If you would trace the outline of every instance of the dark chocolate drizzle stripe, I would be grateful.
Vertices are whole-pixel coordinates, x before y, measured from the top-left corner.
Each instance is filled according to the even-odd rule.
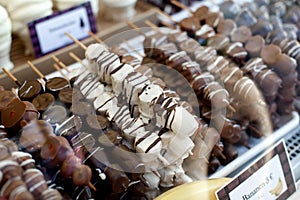
[[[172,102],[172,98],[168,97],[167,97],[163,100],[162,105],[166,99],[167,101],[163,106],[164,108],[168,108],[168,107]]]
[[[147,86],[146,84],[138,94],[138,96],[140,96],[148,86],[148,83]]]
[[[114,117],[113,117],[112,121],[115,121],[116,122],[120,120],[118,118],[123,115],[126,110],[126,107],[123,106],[119,108],[117,112],[116,112]]]
[[[149,137],[152,133],[151,132],[147,132],[146,134],[135,142],[135,146],[139,145],[142,141]]]
[[[129,120],[131,121],[127,123],[123,128],[124,130],[129,128],[133,126],[134,124],[138,119],[139,118],[133,118]]]
[[[110,72],[110,75],[112,75],[119,71],[121,68],[122,70],[122,68],[125,64],[126,63],[122,63],[122,64],[117,67],[117,68]]]
[[[144,80],[141,80],[141,82],[139,82],[132,86],[132,88],[130,94],[129,102],[130,104],[132,97],[135,86],[136,88],[137,86],[147,82],[149,80],[147,78],[142,75],[143,76],[139,76],[139,78],[144,77]]]
[[[158,104],[162,104],[163,101],[165,97],[163,93],[158,97],[156,104],[157,103]]]
[[[100,57],[100,55],[101,57],[103,53],[104,55],[104,53],[109,51],[103,50],[97,57],[93,59],[96,63]]]
[[[146,149],[145,153],[148,153],[157,143],[161,141],[161,138],[159,137]]]
[[[146,124],[143,124],[139,126],[134,129],[130,132],[128,134],[130,135],[139,129],[146,126]]]
[[[106,66],[105,70],[106,75],[108,72],[109,67],[110,68],[112,64],[118,60],[119,60],[119,57],[117,57],[109,63],[106,64],[107,68]]]
[[[131,101],[133,94],[133,92],[136,86],[137,87],[139,85],[140,85],[148,81],[148,79],[144,76],[143,75],[143,74],[136,73],[133,75],[139,75],[135,77],[134,78],[129,80],[127,78],[128,83],[132,82],[141,78],[145,78],[140,80],[142,81],[140,82],[139,82],[132,86],[131,89],[128,104],[129,102],[129,108],[131,117],[133,117],[134,107],[132,107],[133,105],[132,106]],[[127,96],[127,93],[125,93],[125,96]],[[125,91],[127,91],[126,89]]]
[[[104,106],[110,101],[116,97],[114,96],[112,97],[106,101],[100,106],[95,110],[98,110]]]
[[[96,89],[96,85],[98,81],[96,81],[92,79],[87,81],[86,82],[90,81],[89,82],[87,85],[86,83],[87,87],[83,89],[85,89],[88,88],[86,92],[85,90],[85,94],[82,95],[88,95],[93,91]]]
[[[167,115],[164,127],[167,127],[167,124],[169,120],[171,112],[172,112],[173,109],[174,111],[175,112],[176,105],[175,105],[171,106],[171,107],[167,109]],[[172,130],[171,127],[172,124],[171,123],[173,122],[175,115],[175,113],[174,113],[173,117],[170,123],[170,130]]]
[[[102,73],[103,81],[105,82],[108,81],[104,78],[106,78],[104,71],[107,69],[105,69],[106,67],[109,68],[109,65],[105,65],[104,63],[108,61],[114,56],[116,55],[112,53],[109,53],[108,55],[101,59],[100,59],[97,61],[99,70],[99,75],[101,71]]]
[[[125,114],[126,109],[123,109],[121,115],[119,116],[123,116],[119,119],[119,123],[121,123],[123,119],[124,119],[129,116],[125,115],[126,113]]]
[[[161,136],[165,133],[169,131],[167,128],[163,128],[159,131],[158,136]]]

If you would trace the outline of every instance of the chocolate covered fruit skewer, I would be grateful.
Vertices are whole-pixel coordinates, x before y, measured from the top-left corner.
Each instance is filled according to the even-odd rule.
[[[91,184],[90,180],[92,175],[91,170],[88,166],[82,164],[79,158],[75,156],[74,150],[72,148],[69,143],[64,137],[55,135],[51,126],[49,123],[43,120],[37,121],[32,121],[26,125],[23,129],[20,140],[20,144],[26,149],[40,152],[40,156],[47,166],[48,167],[54,167],[59,166],[62,171],[62,175],[66,178],[72,177],[73,185],[84,186],[89,186],[90,188],[95,190],[95,187]],[[31,137],[35,134],[36,139],[34,141],[27,137]],[[69,167],[64,167],[67,165]]]
[[[47,92],[53,93],[54,96],[57,96],[59,91],[65,88],[67,88],[71,85],[69,85],[69,81],[61,77],[56,77],[48,79],[33,65],[29,60],[27,63],[34,72],[41,78],[46,82],[45,87]]]
[[[242,131],[238,129],[239,125],[233,125],[233,121],[227,120],[229,119],[225,120],[222,118],[218,118],[220,119],[211,119],[214,121],[219,123],[215,123],[215,125],[219,124],[218,125],[219,130],[222,130],[221,136],[225,137],[227,135],[231,135],[230,137],[234,136],[235,137],[234,141],[232,138],[228,140],[234,143],[239,140],[237,139],[240,138],[235,136],[238,136],[240,131]],[[199,84],[194,86],[194,90],[199,91],[195,93],[199,93],[202,90],[208,92],[210,86],[211,87],[213,88],[213,85],[210,85],[207,89],[203,88],[205,84],[209,84],[208,82],[209,80],[213,81],[214,77],[213,76],[206,73],[201,75],[201,73],[200,73],[198,78],[198,76],[194,74],[197,79],[198,82],[199,80]],[[191,59],[184,60],[184,58],[188,58],[188,57],[185,53],[184,56],[178,58],[182,58],[180,62],[174,65],[175,61],[170,61],[172,62],[171,66],[176,69],[183,74],[191,74],[184,71],[190,69],[192,69],[192,66],[189,66],[186,70],[185,67],[180,67],[180,65],[184,63],[186,60],[187,62]],[[215,147],[213,148],[220,149],[219,143],[216,139],[217,137],[215,138],[211,138],[211,141],[215,141],[214,144],[216,143]],[[196,142],[195,151],[192,152],[197,156],[196,149],[198,149],[198,143]],[[188,159],[187,161],[189,165],[193,165],[193,160]],[[207,131],[211,133],[208,135],[214,135],[212,130],[208,129],[207,130]],[[219,152],[218,156],[225,158],[222,154],[221,151],[217,151]],[[200,178],[198,174],[193,174],[190,176]],[[199,99],[199,104],[203,104],[204,99]],[[190,78],[194,75],[191,75],[191,77],[185,77],[189,80],[194,78]],[[204,130],[206,130],[207,129],[203,129],[202,134],[206,135]],[[196,136],[194,141],[197,141],[197,137]],[[209,144],[208,139],[205,143]],[[160,49],[158,45],[157,47],[155,48]],[[166,60],[168,60],[168,57],[165,57]],[[223,128],[224,122],[226,122],[224,127]],[[200,85],[199,85],[201,83],[203,82],[202,86]],[[194,65],[195,68],[198,65]],[[209,77],[213,77],[210,80]],[[197,71],[197,68],[196,70],[192,70],[198,72]],[[175,53],[173,56],[177,55]],[[202,96],[206,96],[204,95],[199,95]],[[197,165],[195,161],[194,163]],[[134,26],[131,27],[135,28]],[[223,96],[222,98],[219,99],[223,99]],[[205,125],[205,122],[201,122],[204,123]]]
[[[119,56],[121,60],[122,63],[124,63],[132,65],[135,67],[139,67],[141,63],[141,61],[137,58],[131,55],[129,55],[129,53],[127,49],[120,47],[122,46],[117,45],[111,48],[109,48],[107,44],[93,33],[89,31],[89,35],[97,42],[103,45],[108,49]],[[135,52],[138,56],[143,57],[143,56],[140,52],[135,50],[135,48],[131,48],[130,44],[128,45],[129,44],[125,41],[122,41],[127,44],[127,46]]]
[[[19,82],[15,76],[14,76],[8,71],[4,68],[1,69],[9,76],[9,78],[14,82],[15,82],[18,87],[18,95],[20,98],[20,99],[29,101],[33,99],[34,97],[43,92],[43,88],[41,83],[37,80],[27,80],[22,83]]]
[[[153,148],[151,145],[151,150],[149,145],[149,150],[147,150],[147,146],[143,146],[145,145],[152,140],[155,141],[153,140],[154,134],[153,137],[146,137],[145,139],[138,141],[140,140],[136,140],[135,148],[138,152],[143,153],[145,152],[147,155],[147,152],[151,154],[155,153],[156,154],[155,155],[159,156],[159,155],[154,152],[156,152],[156,150],[159,146],[156,144],[157,142],[155,142],[155,147],[153,144]],[[92,45],[90,45],[87,50],[86,53],[88,59],[91,63],[93,66],[93,62],[95,62],[96,61],[92,59],[94,58],[96,58],[100,55],[102,55],[106,52],[102,52],[103,50],[103,47],[100,46],[102,45],[96,44]],[[128,111],[126,115],[125,113],[123,118],[122,111],[122,107],[120,113],[122,115],[118,116],[120,114],[113,114],[116,116],[112,119],[118,124],[122,126],[122,124],[125,125],[124,122],[126,122],[128,119],[130,123],[130,111],[129,113]],[[136,123],[136,122],[133,121],[131,122],[133,126],[129,129],[127,130],[130,131],[133,127],[133,131],[136,126],[140,126],[140,125],[137,124],[143,122],[138,119],[138,120],[140,122]],[[127,86],[126,89],[128,88],[129,89],[133,86],[129,85],[128,84],[131,83],[127,80],[131,77],[127,75],[128,77],[129,78],[125,77],[125,82],[123,83],[128,85]],[[124,137],[128,139],[132,138],[133,134],[132,136],[125,134],[131,133],[129,132],[127,133],[126,129],[123,129],[124,135]],[[149,90],[153,90],[151,89],[153,86],[154,91],[162,90],[157,86],[149,85]],[[106,65],[104,63],[102,67],[101,64],[102,63],[98,63],[99,66],[96,66],[95,65],[96,70],[98,67],[100,71],[102,70],[100,69]],[[119,95],[118,90],[123,88],[114,88],[114,85],[113,87],[113,91],[117,92],[118,94],[116,95]],[[164,96],[163,95],[161,100],[162,100],[166,102],[169,98],[170,100],[173,99],[169,97],[165,97],[166,100],[164,100]],[[144,118],[145,117],[152,117],[151,112],[149,116],[143,111]],[[183,178],[184,176],[182,177],[183,173],[182,175],[179,174],[176,176],[178,180],[179,181],[178,177],[179,178]],[[174,139],[174,140],[172,143],[176,144],[176,142],[180,142]],[[124,78],[121,79],[123,80],[116,79],[117,82],[118,81],[124,81]],[[135,100],[132,98],[133,101],[129,101],[129,103],[134,103]],[[143,176],[146,177],[151,174],[147,173]],[[177,134],[178,132],[179,134],[178,130],[173,127]],[[171,152],[165,155],[172,156]],[[147,96],[147,90],[144,90],[145,93],[146,91],[146,94],[142,94]],[[162,107],[164,105],[161,105],[161,109],[165,109],[166,108]],[[133,72],[132,75],[139,74]],[[116,75],[114,74],[111,75],[114,76],[116,78],[117,72]],[[124,109],[127,110],[128,110],[125,105]],[[100,76],[104,76],[101,73],[101,72],[100,73]],[[108,110],[108,114],[109,113],[112,111]],[[124,119],[125,116],[127,116],[129,117]],[[169,106],[173,105],[174,104],[170,104]],[[189,122],[192,123],[193,120]],[[121,67],[122,67],[123,66],[121,63]],[[128,123],[129,126],[131,124],[129,123]],[[111,81],[115,81],[114,79]],[[139,96],[138,94],[138,98],[140,98]],[[104,51],[108,51],[106,50],[104,50]],[[128,97],[129,96],[125,97],[128,98]],[[146,105],[145,110],[147,106]],[[101,60],[100,57],[99,59]],[[121,70],[122,68],[120,68],[120,69]],[[129,73],[128,71],[127,74]],[[128,81],[128,83],[126,82],[127,81]],[[106,108],[107,109],[110,107]],[[159,140],[157,140],[158,141],[159,143]],[[127,65],[123,65],[125,66]],[[114,82],[112,83],[114,84]],[[158,93],[157,95],[159,95]],[[167,104],[166,106],[168,106]],[[175,108],[177,108],[176,106]],[[171,109],[170,111],[172,111]],[[175,121],[177,121],[176,119]],[[139,127],[141,128],[143,127]],[[187,131],[186,129],[185,131]],[[187,135],[189,135],[188,133]],[[178,139],[177,137],[176,139]],[[182,150],[184,150],[183,148]],[[174,154],[173,156],[175,156]],[[161,157],[160,159],[162,159]],[[175,181],[177,181],[176,179]],[[170,184],[169,182],[168,184]],[[177,153],[178,155],[178,152]]]
[[[12,151],[9,151],[13,149],[12,148],[2,144],[2,140],[0,140],[1,148],[0,171],[1,169],[1,196],[2,196],[7,199],[11,199],[13,198],[20,199],[22,196],[29,200],[34,200],[34,198],[32,194],[27,190],[26,184],[22,179],[22,175],[23,171],[20,165],[15,161],[13,159],[11,156]],[[16,144],[13,145],[16,147],[16,149],[13,150],[15,151],[17,150]]]
[[[270,118],[268,112],[265,108],[266,104],[265,103],[260,106],[259,107],[260,103],[256,104],[253,102],[257,102],[257,99],[253,99],[253,101],[248,99],[244,99],[243,102],[248,102],[245,104],[246,103],[240,104],[236,104],[236,110],[239,111],[247,109],[247,105],[248,103],[250,109],[250,107],[249,103],[250,103],[257,106],[258,108],[255,110],[265,110],[264,112],[260,112],[257,114],[261,113],[259,117],[258,116],[258,115],[254,117],[252,114],[244,112],[245,113],[239,113],[245,116],[241,118],[243,119],[248,119],[256,121],[259,126],[261,130],[259,136],[263,133],[269,135],[272,131],[272,126],[269,120]],[[242,74],[240,78],[243,78],[245,80],[249,78],[243,76],[243,72],[241,72],[241,70],[237,68],[232,68],[228,66],[230,65],[220,65],[224,67],[222,70],[223,71],[222,73],[219,69],[217,75],[221,75],[221,81],[227,80],[224,83],[225,87],[233,98],[233,95],[235,95],[235,98],[240,100],[235,101],[238,102],[242,100],[241,97],[245,98],[245,95],[240,95],[240,96],[233,91],[234,85],[235,82],[231,81],[228,81],[227,75],[228,76],[229,76],[233,69],[237,70],[237,71],[233,73],[239,72],[237,73]],[[245,82],[247,83],[249,87],[248,89],[253,91],[253,92],[257,90],[255,93],[259,94],[258,90],[254,83],[253,84],[250,79]],[[200,47],[200,49],[195,55],[196,58],[199,57],[198,53],[203,53],[203,48],[201,49]],[[264,102],[264,98],[262,97],[260,101],[260,102]],[[239,84],[244,84],[243,82],[239,82],[236,86]],[[232,80],[233,78],[232,73],[230,77]],[[237,120],[240,117],[242,116],[237,116]],[[212,71],[211,70],[207,68],[208,71]],[[252,86],[250,88],[250,85],[254,85]],[[205,63],[207,64],[207,60]],[[264,122],[260,121],[263,120]],[[166,15],[165,13],[164,16]],[[268,124],[267,126],[265,125]]]
[[[6,130],[10,135],[9,136],[11,137],[17,134],[20,129],[25,126],[32,121],[34,121],[38,118],[39,114],[37,110],[33,104],[27,101],[22,101],[18,98],[13,98],[7,105],[6,107],[2,109],[1,114],[1,122],[4,126]]]
[[[0,139],[1,153],[0,163],[2,175],[1,178],[1,194],[8,199],[34,199],[45,200],[51,197],[52,199],[57,200],[61,200],[62,198],[59,192],[55,189],[49,188],[45,180],[43,173],[35,167],[35,160],[33,159],[31,154],[19,150],[17,144],[8,138],[5,137]]]
[[[265,38],[266,44],[270,45],[273,44],[278,45],[283,53],[289,56],[283,55],[275,57],[271,59],[277,59],[276,63],[280,63],[276,67],[280,66],[283,70],[285,65],[289,68],[291,67],[290,61],[293,57],[297,63],[297,65],[293,64],[292,66],[297,66],[298,76],[299,80],[299,60],[300,56],[299,48],[300,46],[297,40],[297,34],[298,28],[297,20],[299,17],[299,9],[298,5],[292,4],[293,6],[289,5],[285,2],[271,2],[266,2],[263,4],[256,2],[252,5],[254,9],[245,4],[241,6],[242,11],[238,12],[235,17],[237,18],[238,24],[242,24],[250,21],[252,25],[253,23],[252,30],[253,34],[258,34]],[[284,87],[279,91],[279,100],[277,101],[278,107],[278,112],[281,114],[290,114],[293,109],[293,107],[291,99],[293,99],[295,95],[295,91],[292,91],[291,87],[282,86]],[[292,79],[295,79],[296,74],[295,70],[289,75],[278,73],[279,76],[283,79],[282,83],[291,82]],[[284,96],[285,94],[289,100],[284,102],[280,96]],[[293,87],[297,86],[297,92],[299,92],[298,87],[296,82],[294,80],[294,85]],[[233,2],[229,7],[236,6]],[[226,14],[226,9],[222,11]],[[290,92],[283,92],[288,91]]]
[[[95,150],[94,154],[89,155],[88,157],[89,159],[87,160],[93,160],[94,165],[97,167],[101,167],[102,172],[103,171],[108,174],[109,179],[117,181],[118,180],[117,177],[119,177],[118,172],[119,171],[114,170],[116,166],[115,165],[114,169],[111,169],[112,165],[106,165],[109,166],[105,168],[100,166],[103,166],[99,164],[101,163],[100,162],[96,162],[96,158],[93,157],[97,155],[100,153],[95,153],[96,152],[99,152]],[[119,183],[112,183],[112,189],[114,193],[118,193],[123,192],[127,189],[128,185],[128,177],[127,180],[127,184],[125,181],[124,184],[125,187],[120,187],[116,186],[122,184],[124,177],[123,179],[121,178]],[[122,155],[118,154],[123,152],[117,151],[118,149],[116,146],[112,152],[114,156],[115,157],[117,158],[115,159],[120,161],[119,162],[123,163],[122,160],[124,160],[124,161],[129,159],[122,159],[120,156]],[[141,163],[139,164],[138,162],[137,166],[130,166],[137,162],[135,162],[129,163],[131,162],[124,162],[130,165],[129,168],[132,169],[136,167],[142,167]],[[77,60],[79,59],[77,56],[73,54],[72,57]],[[105,137],[104,135],[101,140],[101,145],[104,141],[102,139],[104,139],[106,136]],[[122,190],[118,189],[116,188],[122,188]],[[116,176],[115,178],[111,176]],[[120,176],[121,177],[122,177],[121,173]],[[130,189],[131,190],[134,188]],[[78,138],[80,138],[79,136]],[[86,138],[85,136],[84,138]],[[80,80],[80,77],[79,78]],[[112,172],[114,173],[111,173]]]
[[[209,106],[207,107],[215,106],[214,113],[213,111],[214,116],[218,116],[218,114],[224,116],[223,118],[217,117],[218,118],[209,116],[208,118],[215,122],[214,124],[221,132],[221,136],[225,138],[230,135],[236,139],[232,139],[226,138],[233,143],[237,142],[239,137],[235,137],[240,133],[241,129],[238,124],[236,124],[232,121],[226,118],[222,112],[218,112],[218,110],[223,108],[222,105],[223,105],[222,100],[226,101],[226,91],[221,89],[217,82],[215,82],[214,78],[211,74],[207,73],[202,73],[198,65],[192,64],[189,57],[183,52],[179,52],[165,58],[169,62],[168,65],[182,73],[191,85],[198,96],[199,104],[201,109],[203,110],[202,106],[204,105]],[[207,97],[214,96],[214,98],[210,99]],[[234,113],[234,109],[228,106],[229,107]],[[191,69],[194,73],[187,71]],[[190,63],[189,65],[185,65],[185,63]],[[150,24],[152,27],[156,25]],[[160,49],[158,45],[156,49]],[[222,92],[225,92],[225,94],[222,95]],[[202,117],[207,118],[207,115]],[[213,93],[215,95],[209,95]],[[205,102],[209,102],[207,105]],[[155,30],[158,28],[156,26]]]

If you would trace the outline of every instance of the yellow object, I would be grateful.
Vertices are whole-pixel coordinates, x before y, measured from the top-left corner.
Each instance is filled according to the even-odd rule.
[[[271,194],[277,196],[282,192],[283,186],[283,185],[282,181],[279,177],[277,185],[276,186],[276,187],[269,191]]]
[[[178,186],[170,190],[169,190],[156,198],[154,199],[157,200],[200,200],[198,199],[205,200],[214,200],[216,199],[215,192],[231,180],[230,178],[220,178],[216,179],[210,179],[206,180],[196,181]]]

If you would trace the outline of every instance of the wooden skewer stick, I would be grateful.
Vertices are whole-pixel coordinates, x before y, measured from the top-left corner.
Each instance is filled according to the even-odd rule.
[[[175,27],[169,23],[164,21],[161,21],[160,23],[165,26],[171,29],[175,30],[177,28]]]
[[[224,99],[223,98],[223,102],[227,103],[227,106],[226,107],[231,111],[234,113],[236,112],[235,108],[231,105],[230,105],[229,101],[228,101]]]
[[[148,20],[146,20],[145,23],[146,24],[151,27],[151,28],[159,33],[164,34],[159,28],[159,27],[150,21]],[[165,26],[171,29],[175,30],[176,28],[172,25],[166,22],[162,21],[161,23]]]
[[[93,191],[97,191],[97,190],[94,185],[90,182],[89,181],[88,185]]]
[[[90,31],[88,31],[88,34],[97,42],[103,45],[105,45],[106,48],[109,49],[108,45],[106,45],[104,41],[99,38],[99,37],[92,32]]]
[[[64,74],[59,66],[55,63],[54,62],[53,66],[64,78],[68,80],[69,78]]]
[[[178,24],[178,22],[174,20],[171,16],[161,11],[162,10],[155,9],[155,12],[168,19],[175,24]]]
[[[83,50],[87,50],[87,47],[81,42],[74,37],[70,34],[66,32],[65,35],[69,37],[72,41],[79,45]]]
[[[14,76],[7,70],[3,67],[2,70],[8,77],[20,87],[21,85],[21,83],[17,80],[18,79]]]
[[[159,26],[158,28],[155,24],[148,20],[145,20],[145,24],[146,24],[154,30],[159,33],[163,34],[161,30],[160,31]]]
[[[46,81],[46,79],[44,75],[35,67],[31,61],[27,61],[27,63],[34,72],[35,70],[35,72],[38,76]]]
[[[126,24],[127,22],[128,26],[132,28],[139,33],[144,36],[147,37],[145,33],[141,31],[139,27],[138,27],[133,23],[127,20],[126,19]]]
[[[63,62],[58,59],[55,55],[52,55],[52,59],[56,62],[64,69],[69,73],[71,72]]]
[[[104,43],[98,36],[97,38],[97,34],[96,36],[92,31],[88,31],[88,34],[95,40],[99,43],[104,44]]]
[[[133,46],[127,41],[125,40],[122,41],[132,50],[140,56],[142,57],[146,57],[144,56],[146,55],[140,52]]]
[[[70,57],[71,57],[76,61],[86,68],[88,67],[83,63],[81,59],[72,52],[69,52]]]
[[[178,6],[178,7],[183,9],[184,10],[188,11],[189,13],[193,15],[193,11],[187,6],[183,4],[182,3],[175,0],[171,0],[171,3],[176,6]]]

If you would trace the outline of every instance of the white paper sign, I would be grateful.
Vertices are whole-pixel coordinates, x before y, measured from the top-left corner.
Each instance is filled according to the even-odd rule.
[[[276,155],[262,167],[258,171],[253,174],[245,181],[233,190],[229,194],[230,199],[254,200],[260,200],[264,199],[273,200],[277,199],[278,196],[285,191],[286,191],[287,187],[284,176],[280,161],[278,155]]]
[[[96,32],[96,26],[95,21],[89,1],[85,3],[71,8],[34,21],[28,24],[36,58],[49,53],[73,43],[74,42],[65,35],[66,31],[79,40],[84,38],[89,37],[88,31]]]
[[[217,191],[216,194],[217,199],[222,200],[281,200],[285,200],[295,192],[296,190],[295,182],[289,159],[284,140],[283,139],[267,151],[264,154],[248,167],[237,175],[235,178],[226,185]]]

